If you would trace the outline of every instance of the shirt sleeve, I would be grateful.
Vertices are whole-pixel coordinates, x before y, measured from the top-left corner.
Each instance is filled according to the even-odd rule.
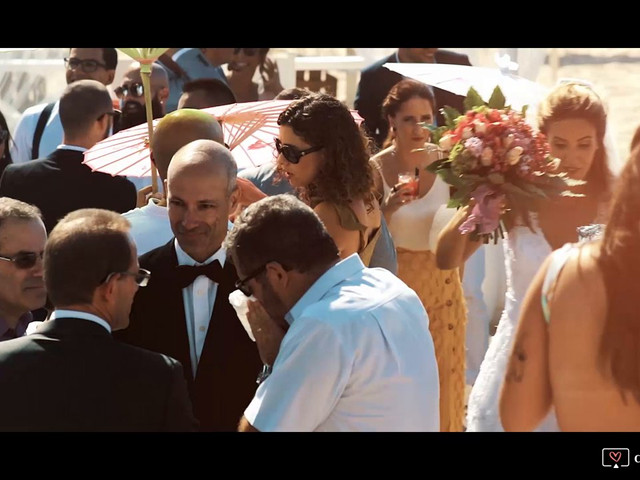
[[[313,431],[327,418],[344,392],[350,375],[352,360],[341,342],[340,336],[333,327],[317,319],[303,317],[296,320],[283,340],[271,374],[258,388],[254,398],[244,413],[246,419],[256,428],[261,431]]]

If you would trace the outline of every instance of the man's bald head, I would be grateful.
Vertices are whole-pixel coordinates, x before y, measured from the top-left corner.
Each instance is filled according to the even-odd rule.
[[[222,128],[217,120],[211,115],[198,110],[190,109],[181,109],[170,113],[163,117],[155,127],[151,145],[152,155],[162,181],[167,178],[167,172],[172,158],[179,149],[197,139],[210,140],[223,145],[224,141]]]
[[[210,175],[225,175],[227,180],[227,194],[230,195],[236,188],[237,166],[235,161],[232,155],[228,149],[219,143],[211,140],[204,140],[200,139],[191,142],[179,149],[173,157],[168,168],[167,179],[167,184],[170,191],[172,179],[183,176],[195,176],[202,177]]]
[[[169,88],[169,80],[167,71],[162,66],[157,63],[153,63],[151,72],[150,81],[152,91],[152,95],[162,88]],[[123,76],[123,83],[142,83],[142,78],[140,70],[141,66],[139,62],[133,62]]]

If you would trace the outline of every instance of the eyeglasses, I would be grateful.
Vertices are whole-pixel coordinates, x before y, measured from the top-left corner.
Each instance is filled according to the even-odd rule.
[[[121,112],[117,110],[112,110],[114,111],[105,112],[98,117],[98,120],[100,120],[106,115],[107,115],[113,118],[114,117],[120,113],[122,113]]]
[[[129,85],[127,84],[118,87],[114,89],[114,92],[119,99],[121,99],[127,96],[139,97],[143,96],[144,92],[144,86],[140,83],[133,83]]]
[[[255,48],[234,48],[234,54],[236,55],[243,51],[245,55],[249,56],[253,56],[257,54],[259,49]]]
[[[106,64],[91,59],[83,60],[76,58],[71,58],[65,57],[64,59],[65,67],[69,70],[76,70],[79,66],[84,73],[92,73],[96,71],[98,67],[107,68]]]
[[[43,258],[43,252],[38,253],[34,252],[20,252],[12,257],[4,256],[0,256],[0,260],[3,260],[11,262],[19,269],[25,270],[32,268],[36,265],[37,260]]]
[[[0,143],[2,143],[7,139],[9,135],[9,131],[8,130],[0,129]]]
[[[282,155],[289,162],[293,164],[298,164],[302,156],[318,151],[324,147],[322,146],[317,146],[308,148],[304,150],[300,150],[296,147],[291,145],[281,143],[281,141],[277,138],[275,138],[275,146],[278,153]]]
[[[148,283],[151,275],[151,272],[145,269],[140,268],[137,272],[130,272],[126,271],[122,272],[114,272],[110,273],[102,283],[108,283],[111,278],[115,275],[126,275],[134,277],[134,281],[141,287],[145,287]]]
[[[235,287],[242,292],[245,296],[250,297],[253,293],[250,287],[247,286],[246,283],[260,274],[266,269],[266,265],[270,262],[267,262],[257,269],[255,270],[249,275],[243,279],[235,282]]]

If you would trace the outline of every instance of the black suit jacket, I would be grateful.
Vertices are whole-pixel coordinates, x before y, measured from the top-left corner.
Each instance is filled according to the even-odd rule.
[[[100,172],[94,172],[87,166],[83,164],[83,153],[75,150],[58,149],[47,157],[20,164],[9,165],[5,170],[0,181],[0,196],[8,196],[37,206],[42,212],[46,229],[49,233],[58,221],[66,214],[82,208],[101,208],[123,213],[136,207],[137,195],[135,186],[124,177],[116,177]]]
[[[0,343],[0,431],[194,431],[197,427],[180,364],[172,358],[115,341],[105,328],[91,321],[75,318],[60,318],[43,323],[35,334]]]
[[[355,108],[363,118],[366,131],[374,139],[379,148],[386,138],[389,127],[387,120],[382,117],[382,103],[393,86],[405,77],[382,66],[386,63],[396,63],[396,52],[362,70],[354,104]],[[438,125],[445,125],[445,120],[439,110],[446,105],[452,106],[463,113],[463,103],[464,97],[433,87],[435,97],[436,107],[438,111],[436,117]],[[448,64],[471,65],[467,55],[457,53],[445,50],[437,50],[435,57],[436,63]]]
[[[233,290],[237,275],[231,262],[227,261],[223,270],[224,280],[219,284],[213,311],[195,378],[193,379],[183,300],[182,289],[175,282],[175,269],[178,263],[173,239],[166,244],[142,255],[139,259],[140,266],[151,271],[151,278],[147,286],[139,289],[134,300],[128,328],[116,333],[116,338],[178,359],[183,365],[195,414],[200,422],[202,431],[236,431],[239,420],[252,399],[256,389],[256,378],[262,367],[256,344],[248,336],[227,298]]]

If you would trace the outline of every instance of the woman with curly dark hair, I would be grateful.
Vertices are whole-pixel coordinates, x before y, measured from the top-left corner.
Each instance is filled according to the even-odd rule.
[[[374,193],[373,178],[369,160],[368,140],[356,123],[346,105],[330,95],[322,94],[313,94],[293,102],[278,117],[279,135],[276,141],[278,171],[298,192],[300,198],[311,206],[320,218],[337,245],[342,259],[357,252],[367,266],[375,245],[380,235],[381,211]]]
[[[458,268],[446,272],[437,268],[434,253],[430,244],[430,234],[437,211],[449,201],[449,186],[438,177],[425,170],[426,166],[438,157],[433,154],[415,151],[429,141],[429,131],[423,125],[435,122],[436,107],[433,93],[429,87],[421,82],[408,79],[399,82],[391,89],[383,103],[383,112],[390,124],[389,136],[383,145],[384,149],[370,160],[375,168],[375,183],[379,193],[383,198],[382,209],[396,247],[398,262],[398,276],[418,294],[429,316],[429,326],[434,342],[439,371],[440,389],[440,431],[462,431],[464,414],[465,374],[465,345],[466,307]],[[417,188],[399,182],[404,171],[417,179]]]

